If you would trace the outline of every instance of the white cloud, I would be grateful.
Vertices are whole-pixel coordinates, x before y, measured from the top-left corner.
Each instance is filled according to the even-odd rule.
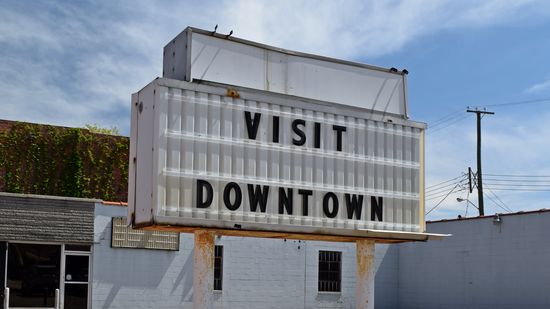
[[[528,7],[530,3],[493,1],[479,3],[426,0],[410,1],[276,1],[240,1],[179,3],[163,4],[143,2],[101,4],[84,2],[74,3],[17,3],[0,8],[0,55],[2,59],[0,78],[3,86],[0,91],[6,111],[3,116],[14,119],[69,125],[82,125],[88,122],[95,122],[105,126],[117,125],[126,133],[129,125],[126,114],[130,95],[161,74],[163,45],[189,25],[210,29],[219,24],[219,31],[228,33],[232,28],[237,36],[287,48],[348,59],[354,59],[384,55],[398,50],[420,37],[450,28],[499,23],[515,18],[508,11]]]
[[[108,127],[115,125],[128,134],[130,95],[162,73],[162,47],[188,25],[209,29],[219,23],[219,32],[228,33],[232,28],[235,36],[285,48],[353,60],[370,58],[389,54],[403,49],[416,40],[445,31],[486,27],[524,22],[549,15],[548,3],[540,1],[446,1],[433,0],[399,1],[273,1],[228,0],[221,3],[213,2],[155,3],[143,1],[94,3],[80,2],[35,2],[31,3],[13,2],[0,7],[0,76],[1,118],[62,125],[81,126],[87,123],[96,123]],[[522,128],[514,118],[501,127],[484,126],[484,171],[506,170],[511,173],[522,173],[527,168],[550,176],[550,170],[542,170],[539,166],[550,166],[547,160],[549,133],[536,127],[540,123],[549,123],[548,115],[540,115]],[[475,162],[475,122],[462,122],[451,128],[427,136],[427,186],[458,176]],[[465,205],[456,201],[456,197],[465,197],[465,190],[446,199],[428,218],[454,217],[465,209]],[[497,192],[500,197],[516,210],[527,208],[534,195]],[[528,88],[531,93],[549,90],[550,82],[546,81]],[[427,208],[433,207],[438,200],[428,201]],[[476,203],[476,196],[472,194],[470,199]]]
[[[550,79],[539,83],[535,84],[528,88],[525,92],[531,94],[535,94],[544,92],[550,90]]]
[[[277,5],[267,1],[240,0],[227,2],[225,6],[225,23],[231,26],[237,36],[259,41],[269,44],[297,50],[350,59],[380,56],[396,51],[421,37],[447,29],[480,27],[522,20],[533,16],[533,6],[542,4],[531,1],[448,1],[428,0],[404,1],[277,1]],[[531,14],[522,14],[526,10]]]

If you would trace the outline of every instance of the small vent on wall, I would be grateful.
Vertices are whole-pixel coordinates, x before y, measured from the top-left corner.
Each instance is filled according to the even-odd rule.
[[[112,230],[111,247],[116,248],[154,249],[159,250],[164,250],[179,251],[179,233],[156,231],[146,231],[131,229],[133,228],[127,226],[126,217],[112,217]]]

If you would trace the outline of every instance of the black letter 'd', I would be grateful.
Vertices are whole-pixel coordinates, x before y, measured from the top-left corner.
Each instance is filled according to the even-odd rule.
[[[208,182],[204,180],[197,179],[196,192],[196,207],[199,208],[206,208],[210,206],[212,202],[213,198],[213,190],[212,185]],[[207,196],[206,197],[206,201],[204,201],[203,194],[203,188],[206,189]]]

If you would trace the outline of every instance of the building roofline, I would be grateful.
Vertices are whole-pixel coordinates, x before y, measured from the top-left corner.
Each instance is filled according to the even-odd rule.
[[[543,209],[528,211],[522,211],[511,213],[499,213],[492,215],[481,216],[473,217],[464,217],[448,219],[443,219],[430,221],[426,221],[426,223],[430,223],[451,222],[456,221],[475,220],[480,219],[495,218],[497,215],[501,217],[506,216],[523,215],[528,214],[541,213],[550,212],[550,209],[543,208]]]
[[[67,201],[88,202],[93,203],[100,203],[103,201],[99,199],[82,198],[72,197],[57,196],[45,195],[30,194],[14,193],[4,192],[0,192],[0,196],[13,197],[23,197],[25,198],[44,199],[54,200]]]

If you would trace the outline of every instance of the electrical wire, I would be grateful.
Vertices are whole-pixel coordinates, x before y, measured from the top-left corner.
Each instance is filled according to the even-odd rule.
[[[550,104],[550,98],[543,98],[541,99],[536,99],[530,100],[518,101],[502,103],[493,104],[483,105],[486,107],[500,107],[507,106],[520,105],[531,104],[549,102]]]
[[[455,190],[458,186],[458,184],[456,184],[441,200],[432,208],[426,213],[426,217],[428,215],[440,205],[452,192],[453,194],[454,188]]]
[[[469,115],[465,115],[461,117],[451,122],[450,121],[447,125],[431,130],[427,130],[428,134],[432,135],[437,132],[441,131],[462,121],[469,117]]]
[[[509,174],[485,174],[484,172],[483,176],[493,176],[502,177],[521,178],[550,178],[550,175],[527,175]]]
[[[546,180],[530,179],[503,179],[488,177],[483,178],[484,181],[491,181],[502,182],[503,184],[510,183],[546,183],[550,184],[550,179]]]
[[[427,185],[426,189],[432,188],[438,186],[442,184],[445,184],[453,181],[462,177],[464,177],[464,175],[460,175],[462,176],[458,176],[454,178],[432,185],[428,186]]]
[[[490,186],[486,185],[486,189],[503,205],[509,212],[513,212],[513,210],[504,203],[496,193],[493,192]]]
[[[457,184],[460,184],[460,182],[456,182],[456,183],[449,184],[448,186],[443,187],[436,190],[433,190],[429,192],[426,192],[426,196],[429,197],[440,194],[446,192],[451,187]]]
[[[489,196],[487,195],[486,197],[490,199],[488,200],[490,200],[497,206],[502,209],[506,212],[510,213],[511,212],[499,204],[493,199]]]

